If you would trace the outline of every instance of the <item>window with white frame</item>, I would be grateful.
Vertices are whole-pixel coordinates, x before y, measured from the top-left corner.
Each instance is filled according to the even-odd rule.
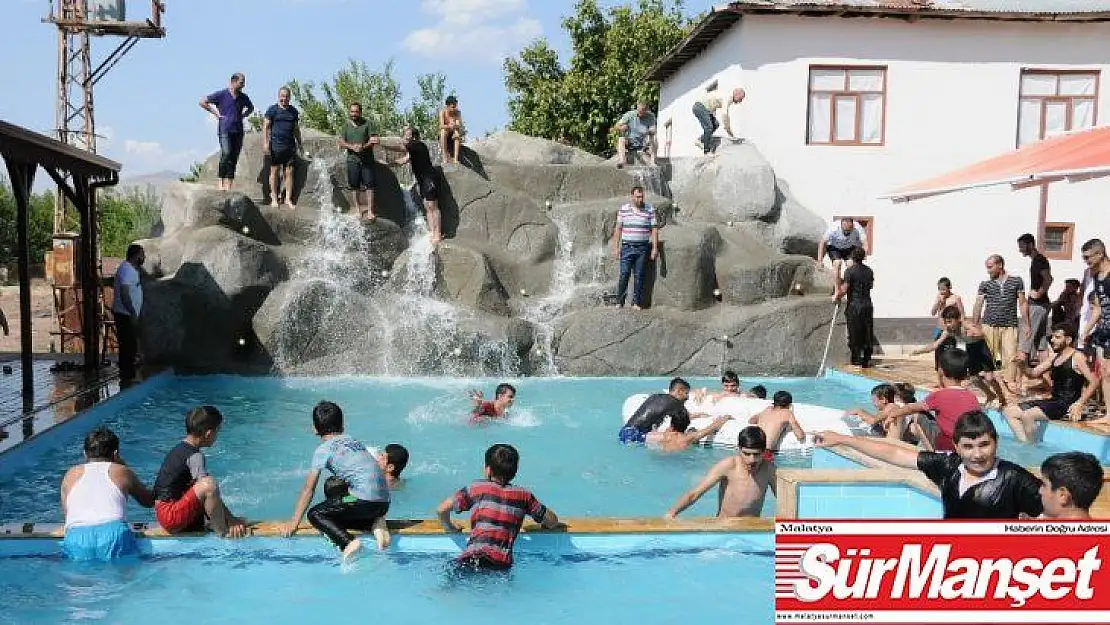
[[[1094,127],[1097,119],[1097,101],[1100,75],[1098,71],[1080,70],[1042,70],[1024,69],[1021,75],[1019,103],[1018,147],[1066,132]]]
[[[810,66],[807,143],[833,145],[883,145],[885,141],[885,105],[887,68],[882,67],[837,66]]]

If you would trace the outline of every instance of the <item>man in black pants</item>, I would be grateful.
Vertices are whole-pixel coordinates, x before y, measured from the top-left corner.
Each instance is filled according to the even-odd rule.
[[[145,252],[141,245],[133,244],[127,248],[125,261],[120,264],[115,273],[113,286],[114,292],[112,306],[118,345],[118,365],[121,382],[130,382],[136,377],[135,364],[138,348],[138,324],[143,300],[142,289],[140,282],[140,269],[145,260]]]
[[[433,165],[427,145],[420,138],[418,130],[410,126],[406,126],[402,136],[405,155],[390,164],[395,166],[409,163],[416,181],[418,189],[425,208],[427,223],[432,245],[438,244],[442,239],[442,234],[440,212],[438,206],[438,173]]]
[[[862,263],[867,255],[863,247],[857,247],[852,250],[851,257],[853,264],[845,272],[843,281],[837,293],[837,301],[847,294],[846,315],[849,347],[851,354],[851,364],[869,368],[873,348],[872,344],[874,311],[870,293],[874,284],[874,275],[872,269]]]

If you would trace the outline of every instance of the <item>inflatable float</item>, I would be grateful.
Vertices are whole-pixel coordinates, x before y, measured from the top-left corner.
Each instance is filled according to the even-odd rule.
[[[691,419],[691,426],[698,429],[708,427],[717,416],[728,415],[733,417],[714,435],[705,439],[714,446],[736,448],[739,431],[749,425],[749,418],[771,406],[771,400],[743,397],[726,397],[714,402],[707,399],[699,403],[690,398],[685,405],[690,414],[707,413],[710,417],[700,417]],[[809,404],[793,403],[794,416],[807,434],[805,442],[799,442],[789,430],[784,435],[779,446],[779,451],[804,451],[812,449],[814,433],[827,430],[849,435],[858,433],[843,419],[844,410]],[[650,394],[636,394],[626,399],[622,408],[622,424],[626,423]],[[663,423],[668,424],[670,419],[665,419]]]

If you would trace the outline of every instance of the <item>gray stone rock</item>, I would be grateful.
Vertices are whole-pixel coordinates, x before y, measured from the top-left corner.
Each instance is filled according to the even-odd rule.
[[[288,279],[288,268],[280,257],[267,245],[220,227],[207,227],[194,231],[186,239],[182,253],[182,266],[176,272],[178,278],[185,281],[198,280],[197,287],[212,283],[230,298],[246,290],[260,288],[268,290],[279,283]],[[192,264],[196,269],[182,275],[182,269]]]
[[[474,242],[505,250],[513,256],[524,261],[535,263],[550,259],[554,255],[557,244],[557,232],[546,211],[545,205],[535,197],[497,187],[466,168],[446,174],[448,196],[444,202],[443,228],[445,236],[456,237],[461,241]]]
[[[687,311],[698,310],[714,305],[715,301],[713,291],[717,288],[716,256],[722,246],[723,241],[715,227],[699,225],[673,225],[662,229],[660,236],[660,251],[658,260],[650,265],[654,270],[652,287],[646,296],[651,306],[669,307]]]
[[[576,148],[553,141],[521,134],[513,131],[504,131],[473,142],[471,148],[483,159],[495,160],[525,164],[550,164],[567,165],[596,164],[604,162],[602,158]]]
[[[767,160],[750,143],[731,146],[721,146],[716,157],[706,158],[673,159],[671,163],[672,172],[671,187],[684,218],[715,223],[724,223],[730,221],[744,221],[765,220],[773,214],[776,200],[774,172]]]
[[[331,356],[345,351],[369,333],[370,323],[367,313],[371,306],[371,300],[364,295],[323,280],[294,280],[282,283],[273,289],[252,319],[253,330],[259,342],[271,356],[279,369],[291,368],[302,362]]]
[[[575,312],[559,321],[555,338],[556,358],[561,372],[571,375],[715,375],[728,368],[754,375],[810,375],[817,371],[824,350],[831,310],[828,299],[816,297],[777,299],[763,305],[742,307],[722,306],[692,313],[660,308],[642,311],[591,309]],[[847,348],[836,331],[830,357],[841,360]]]
[[[467,247],[461,242],[445,241],[435,249],[430,260],[434,274],[432,290],[438,297],[464,306],[469,309],[505,316],[509,315],[508,294],[499,279],[489,259],[484,253]],[[394,264],[389,283],[390,288],[399,291],[404,289],[406,284],[411,278],[409,269],[412,253],[420,253],[411,249],[400,255]]]
[[[211,186],[195,183],[176,182],[168,185],[161,206],[161,218],[163,226],[163,236],[172,234],[180,229],[224,225],[230,226],[247,221],[257,221],[261,218],[258,210],[251,199],[242,193],[221,191]]]

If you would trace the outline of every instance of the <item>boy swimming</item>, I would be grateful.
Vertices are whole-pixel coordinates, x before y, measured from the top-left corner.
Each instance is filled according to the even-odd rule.
[[[501,383],[496,387],[494,401],[485,401],[480,390],[472,390],[469,395],[474,404],[469,424],[474,425],[493,419],[505,417],[507,410],[515,403],[516,389],[511,384]]]

